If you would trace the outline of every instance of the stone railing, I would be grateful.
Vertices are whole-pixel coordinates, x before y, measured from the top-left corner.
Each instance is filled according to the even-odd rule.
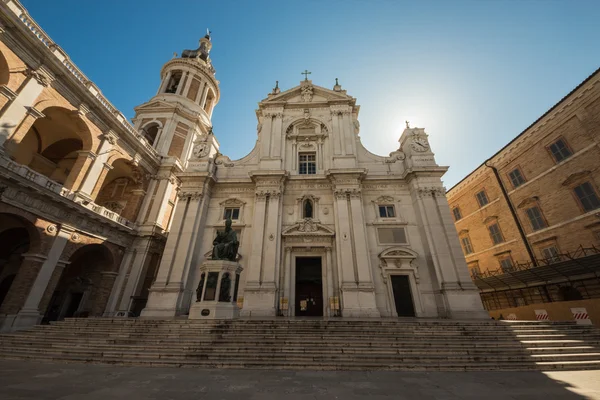
[[[5,3],[9,10],[13,12],[22,23],[38,40],[42,42],[63,65],[68,73],[77,79],[96,99],[98,104],[104,108],[117,119],[123,128],[139,140],[139,136],[139,134],[121,112],[104,96],[96,85],[90,80],[85,75],[69,58],[67,54],[58,44],[54,43],[38,24],[27,14],[27,10],[16,0],[0,0],[0,2]],[[141,143],[145,149],[156,158],[158,158],[158,154],[156,150],[146,142],[140,140]]]
[[[60,183],[56,182],[24,165],[17,163],[13,161],[5,155],[0,154],[0,168],[3,168],[43,188],[70,200],[83,207],[112,221],[131,228],[135,227],[134,223],[122,217],[117,213],[95,203],[91,201],[82,201],[78,199],[75,193],[63,187]],[[0,174],[2,174],[1,169]]]

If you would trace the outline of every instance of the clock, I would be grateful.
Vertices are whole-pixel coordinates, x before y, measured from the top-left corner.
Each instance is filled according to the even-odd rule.
[[[414,151],[419,152],[423,152],[428,151],[429,147],[427,139],[423,138],[415,138],[411,144],[411,147]]]

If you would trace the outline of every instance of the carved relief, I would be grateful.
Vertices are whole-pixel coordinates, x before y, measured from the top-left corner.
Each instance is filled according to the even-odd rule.
[[[301,90],[301,94],[302,98],[305,102],[310,102],[312,101],[313,93],[313,87],[310,85],[304,85]]]
[[[446,188],[444,187],[423,187],[417,189],[418,196],[419,198],[428,197],[445,197],[446,195]]]

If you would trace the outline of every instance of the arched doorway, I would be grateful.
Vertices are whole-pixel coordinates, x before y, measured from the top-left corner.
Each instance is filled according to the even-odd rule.
[[[35,122],[16,147],[12,155],[16,162],[25,165],[59,183],[64,184],[72,171],[80,150],[88,150],[90,134],[86,126],[77,116],[73,116],[72,111],[58,107],[49,107],[43,111],[45,116],[35,121]]]
[[[70,317],[100,316],[106,304],[110,290],[106,291],[104,287],[104,272],[112,271],[114,262],[111,252],[103,245],[99,244],[85,245],[76,251],[70,258],[50,301],[44,317],[44,322],[59,320]]]
[[[13,282],[23,262],[23,255],[30,251],[34,244],[38,243],[37,232],[35,227],[32,223],[17,215],[6,213],[0,213],[0,309],[9,294]]]

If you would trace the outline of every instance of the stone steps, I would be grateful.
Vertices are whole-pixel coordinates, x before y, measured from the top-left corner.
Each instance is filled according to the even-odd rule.
[[[264,368],[330,370],[448,370],[515,370],[594,369],[600,367],[600,329],[571,323],[474,321],[430,320],[409,319],[365,321],[361,320],[265,320],[205,321],[127,319],[71,319],[19,333],[0,335],[0,358],[134,365],[220,368]]]

